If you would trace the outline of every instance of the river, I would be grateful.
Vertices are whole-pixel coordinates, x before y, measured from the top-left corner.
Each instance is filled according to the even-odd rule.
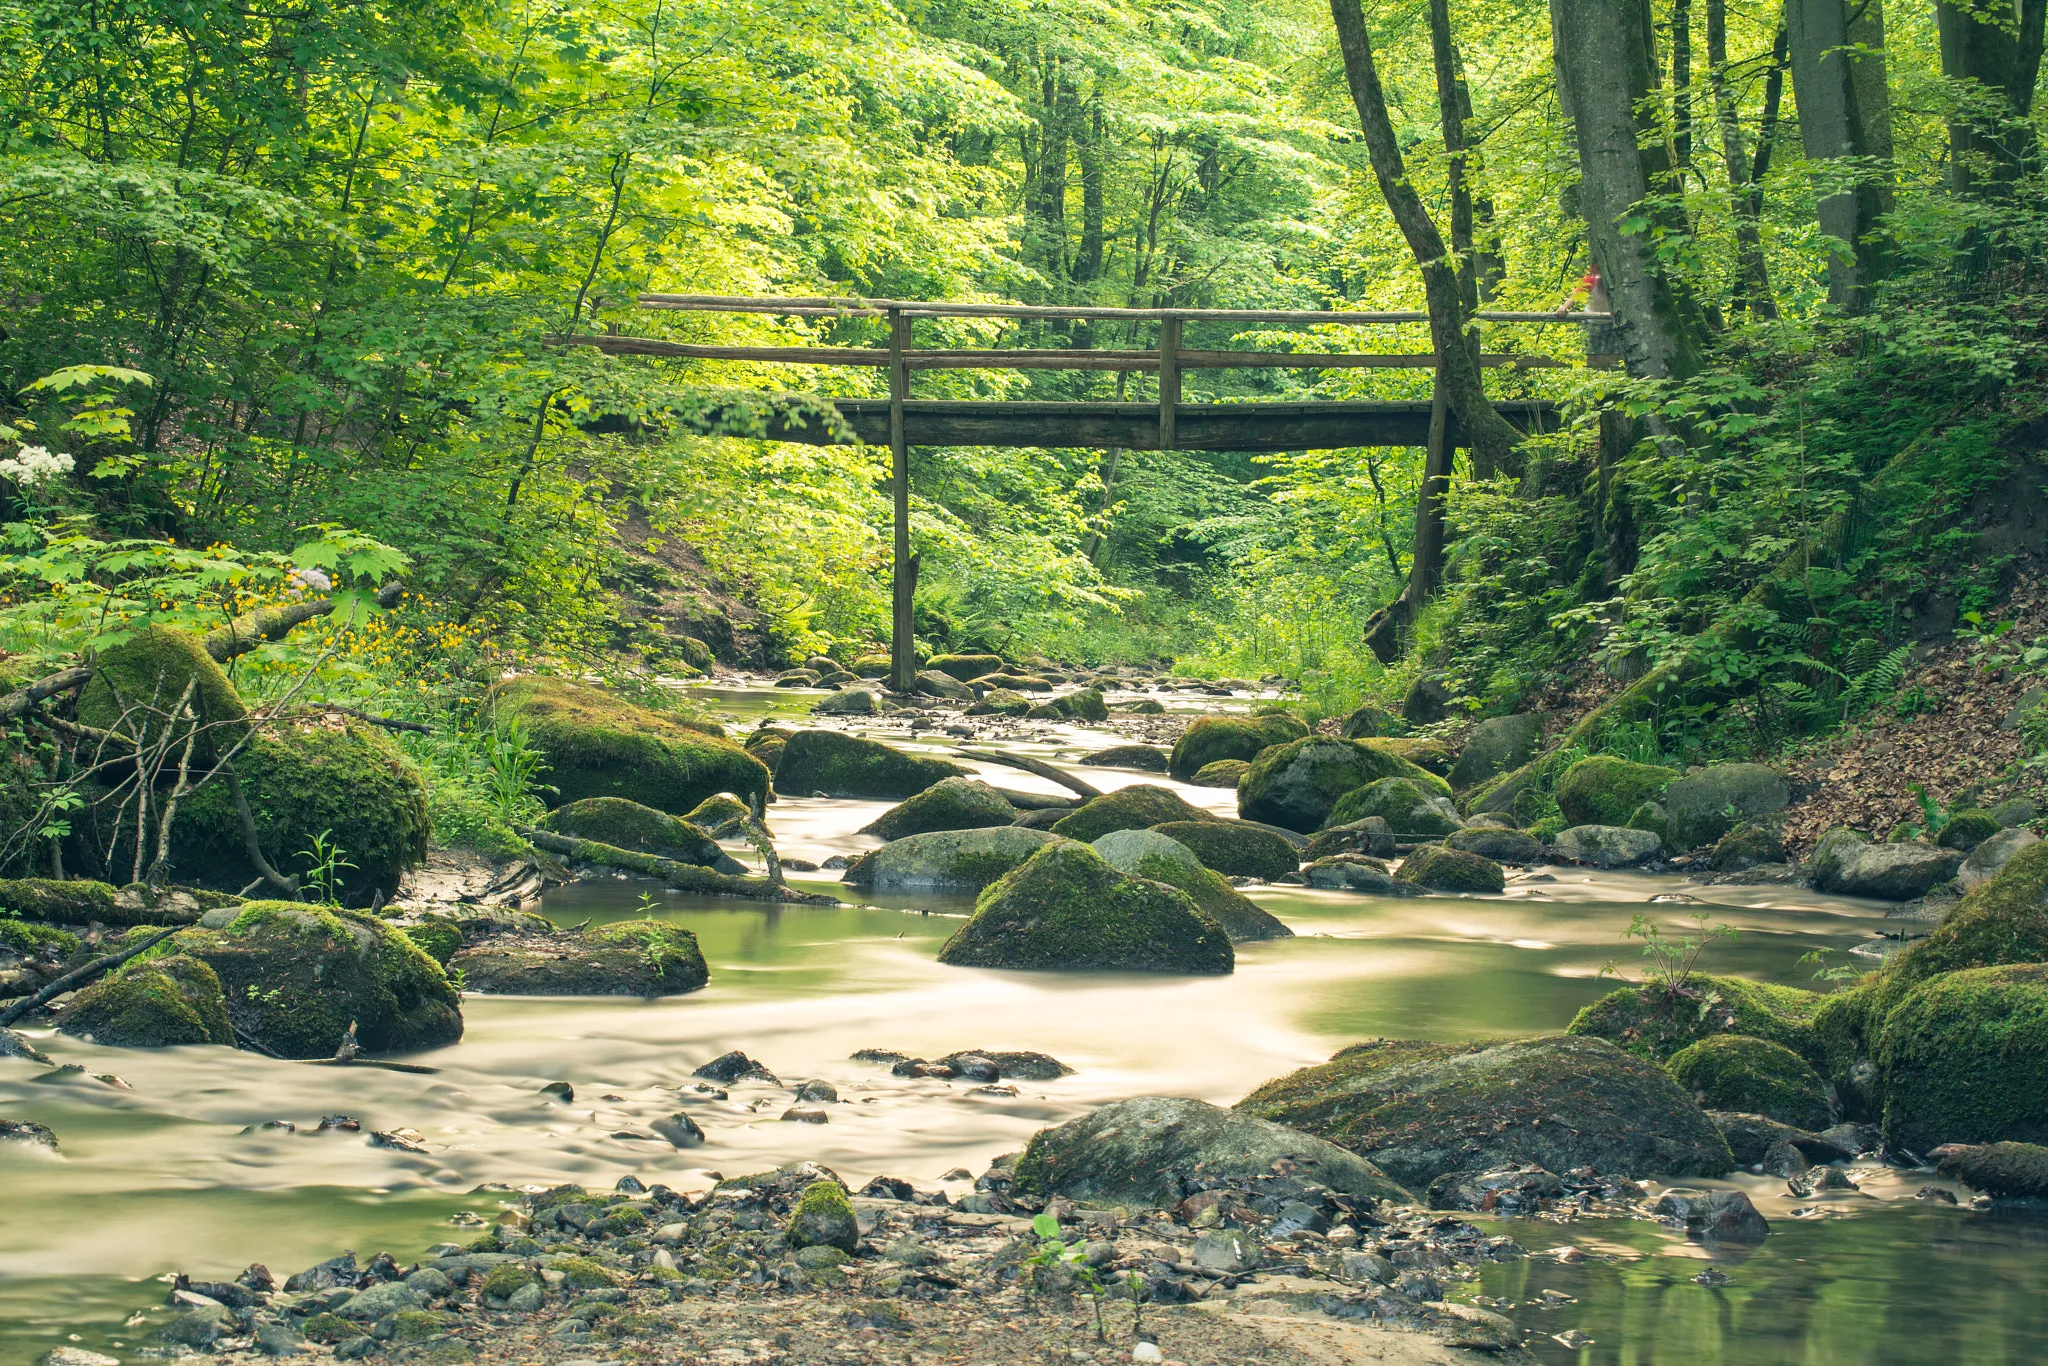
[[[658,1001],[467,997],[461,1043],[407,1060],[431,1072],[306,1066],[223,1049],[103,1050],[39,1029],[38,1043],[86,1073],[55,1074],[0,1058],[0,1113],[56,1129],[61,1157],[0,1144],[0,1363],[23,1362],[69,1338],[122,1355],[131,1313],[162,1300],[165,1271],[219,1279],[261,1260],[281,1276],[346,1248],[413,1258],[434,1242],[465,1240],[505,1197],[478,1186],[576,1181],[606,1189],[627,1172],[682,1189],[799,1158],[822,1161],[856,1184],[883,1173],[928,1186],[1021,1146],[1035,1129],[1131,1094],[1191,1095],[1227,1105],[1258,1083],[1369,1035],[1458,1038],[1555,1032],[1607,988],[1603,965],[1637,968],[1623,930],[1641,910],[1679,918],[1703,909],[1741,933],[1710,948],[1706,969],[1805,986],[1809,949],[1867,947],[1884,928],[1883,908],[1786,888],[1704,888],[1678,877],[1549,869],[1512,874],[1504,897],[1392,900],[1298,888],[1248,889],[1298,937],[1238,946],[1236,973],[1222,978],[1003,972],[940,966],[933,955],[971,905],[966,898],[889,894],[870,905],[820,872],[791,879],[850,902],[828,909],[688,897],[620,877],[552,890],[542,910],[559,924],[657,914],[696,932],[712,972],[705,991]],[[2012,1363],[2048,1361],[2048,1216],[1958,1208],[1914,1197],[1928,1175],[1876,1170],[1858,1192],[1797,1201],[1771,1178],[1743,1180],[1775,1230],[1760,1250],[1718,1254],[1726,1286],[1693,1282],[1708,1254],[1646,1222],[1501,1221],[1531,1249],[1578,1249],[1489,1268],[1475,1292],[1512,1301],[1539,1357],[1556,1363]],[[1078,1069],[1057,1083],[1020,1083],[1017,1097],[972,1094],[972,1084],[903,1079],[848,1057],[864,1047],[935,1056],[968,1047],[1040,1049]],[[855,833],[887,803],[783,798],[769,812],[782,856],[820,862],[876,843]],[[738,1047],[790,1084],[822,1077],[840,1093],[826,1125],[782,1122],[788,1089],[741,1082],[720,1102],[684,1098],[694,1066]],[[1029,723],[981,739],[1065,764],[1114,738],[1105,731]],[[817,695],[700,689],[707,705],[741,719],[806,710]],[[360,1132],[314,1132],[326,1114],[419,1131],[427,1156],[370,1146]],[[677,1153],[646,1127],[681,1106],[709,1133],[705,1147]],[[1102,787],[1164,778],[1094,767],[1073,769]],[[1228,812],[1233,794],[1167,783],[1196,804]],[[1011,788],[1059,789],[1018,770],[988,769]],[[861,729],[947,751],[888,722]],[[539,1091],[556,1080],[574,1087],[574,1103],[556,1104]],[[279,1119],[298,1132],[242,1132]],[[1571,1300],[1538,1308],[1546,1288]]]

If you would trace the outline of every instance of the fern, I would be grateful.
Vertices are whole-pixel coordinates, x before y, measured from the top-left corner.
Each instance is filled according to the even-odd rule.
[[[1845,717],[1855,716],[1893,694],[1903,680],[1912,648],[1904,644],[1881,656],[1876,656],[1876,642],[1865,640],[1852,647],[1850,658],[1849,681],[1842,695],[1842,710]],[[1864,661],[1865,667],[1857,667],[1859,655],[1875,656]]]

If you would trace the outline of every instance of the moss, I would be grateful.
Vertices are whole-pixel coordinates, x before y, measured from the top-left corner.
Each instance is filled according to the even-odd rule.
[[[1155,832],[1177,841],[1191,850],[1202,864],[1225,876],[1254,877],[1268,882],[1296,871],[1301,863],[1295,847],[1279,835],[1239,821],[1207,820],[1176,820],[1149,827]]]
[[[1375,748],[1402,758],[1432,774],[1447,778],[1457,758],[1452,750],[1441,741],[1428,738],[1375,738],[1373,742]]]
[[[2002,1142],[1970,1148],[1944,1155],[1937,1168],[1938,1174],[2000,1199],[2040,1200],[2048,1197],[2048,1148],[2032,1143]]]
[[[1142,699],[1120,706],[1116,709],[1127,714],[1144,715],[1163,715],[1165,710],[1161,703],[1152,699]]]
[[[90,1037],[99,1045],[113,1047],[153,1047],[209,1044],[233,1047],[235,1039],[228,1016],[222,982],[211,967],[195,958],[176,953],[128,965],[120,972],[80,991],[63,1013],[59,1025],[65,1033]]]
[[[452,1331],[462,1325],[462,1319],[455,1314],[430,1310],[402,1310],[392,1316],[390,1342],[401,1345],[417,1344]]]
[[[1051,832],[1074,840],[1090,842],[1116,830],[1149,828],[1164,823],[1204,820],[1208,814],[1191,805],[1170,790],[1147,784],[1134,784],[1090,800],[1053,824]]]
[[[745,804],[730,794],[722,793],[711,796],[689,811],[683,818],[689,824],[708,833],[714,838],[726,838],[737,832],[753,813]]]
[[[987,828],[1012,824],[1017,813],[1007,798],[983,781],[964,777],[948,777],[887,811],[860,831],[887,840],[933,831]]]
[[[368,1330],[331,1312],[322,1312],[311,1316],[300,1327],[300,1332],[312,1341],[328,1344],[336,1344],[368,1336]]]
[[[662,858],[709,867],[722,862],[723,852],[703,830],[680,818],[621,797],[597,797],[566,804],[549,813],[543,824],[547,829],[576,838],[590,840]]]
[[[20,954],[34,956],[47,946],[55,946],[60,956],[67,958],[78,950],[81,942],[76,934],[44,924],[28,923],[13,919],[0,918],[0,943]]]
[[[459,1000],[439,964],[409,938],[381,920],[363,913],[289,902],[251,902],[222,931],[186,930],[173,939],[180,950],[204,961],[218,974],[235,1027],[280,1057],[321,1058],[332,1056],[353,1021],[360,1045],[369,1051],[402,1051],[454,1043],[462,1034]]]
[[[790,1215],[785,1233],[791,1245],[798,1249],[816,1246],[834,1247],[850,1255],[858,1243],[858,1224],[854,1209],[844,1187],[832,1180],[818,1180],[806,1187]]]
[[[395,895],[405,871],[425,861],[432,830],[425,782],[414,762],[375,726],[321,717],[254,737],[233,760],[256,821],[259,840],[270,862],[282,872],[302,876],[314,865],[309,853],[317,837],[325,835],[355,867],[341,869],[341,895],[346,904],[365,905],[380,893],[387,901]],[[187,797],[181,807],[173,841],[174,862],[180,870],[240,885],[257,875],[248,858],[240,819],[226,783],[214,782]]]
[[[219,664],[208,655],[197,635],[173,628],[152,625],[119,644],[100,652],[93,660],[94,674],[78,695],[77,718],[86,725],[154,742],[160,737],[162,721],[178,704],[188,683],[193,687],[191,706],[202,727],[193,751],[195,761],[210,763],[247,735],[247,709]],[[154,709],[157,718],[137,709]]]
[[[1639,1056],[1661,1062],[1696,1041],[1719,1034],[1737,1034],[1775,1042],[1815,1062],[1821,1061],[1814,1026],[1815,1014],[1829,998],[1817,993],[1736,978],[1698,975],[1688,978],[1684,992],[1674,993],[1655,983],[1624,987],[1582,1009],[1568,1027],[1568,1034],[1602,1037]]]
[[[1674,1078],[1707,1109],[1763,1115],[1809,1132],[1827,1127],[1831,1119],[1824,1083],[1818,1072],[1797,1054],[1779,1044],[1742,1035],[1724,1034],[1708,1037],[1677,1052],[1667,1065]]]
[[[528,676],[497,685],[492,695],[501,714],[517,717],[550,766],[544,780],[557,790],[558,805],[603,796],[623,796],[672,814],[684,814],[713,794],[728,791],[755,805],[766,800],[771,782],[766,765],[733,743],[679,717],[634,705],[600,690],[556,679]]]
[[[466,988],[488,994],[661,997],[682,994],[704,987],[709,973],[694,933],[670,922],[636,918],[588,929],[572,939],[558,934],[531,939],[502,935],[456,953],[450,967],[463,973]]]
[[[1498,864],[1479,855],[1438,845],[1424,845],[1404,859],[1395,876],[1396,881],[1446,892],[1469,893],[1501,893],[1505,888],[1504,872]]]
[[[1915,984],[1942,974],[1970,968],[2048,961],[2048,841],[2027,847],[2011,859],[1999,875],[1967,894],[1928,936],[1891,957],[1880,974],[1868,1018],[1879,1021]]]
[[[870,679],[885,678],[891,671],[894,662],[888,654],[860,654],[850,661],[847,668],[857,676]]]
[[[620,1284],[620,1278],[602,1264],[592,1259],[572,1256],[552,1258],[547,1264],[548,1268],[562,1273],[564,1277],[563,1285],[567,1290],[580,1291],[610,1288]]]
[[[1462,828],[1462,821],[1431,804],[1434,795],[1407,778],[1394,777],[1381,779],[1344,794],[1333,807],[1327,819],[1327,825],[1337,826],[1376,816],[1386,821],[1390,829],[1398,835],[1440,837]]]
[[[2048,1138],[2048,963],[1965,969],[1922,982],[1903,997],[1884,1019],[1874,1055],[1882,1089],[1882,1127],[1886,1143],[1922,1155],[1945,1143],[2038,1142]]]
[[[1102,691],[1092,688],[1078,691],[1056,699],[1057,704],[1065,715],[1078,720],[1092,722],[1102,722],[1108,720],[1108,709]]]
[[[1221,876],[1201,864],[1189,848],[1154,830],[1114,832],[1098,843],[1097,852],[1122,872],[1161,883],[1185,892],[1201,912],[1220,924],[1233,943],[1289,937],[1293,934],[1283,923],[1230,886]]]
[[[1251,766],[1246,760],[1219,760],[1203,766],[1192,778],[1185,780],[1196,786],[1235,790]]]
[[[953,935],[939,953],[940,961],[956,965],[1017,968],[1100,969],[1224,973],[1232,971],[1235,959],[1226,933],[1181,891],[1119,873],[1086,844],[1066,842],[1049,845],[981,893],[974,916]]]
[[[1326,824],[1332,808],[1344,794],[1386,777],[1405,777],[1425,791],[1449,796],[1446,781],[1367,741],[1352,741],[1313,735],[1262,751],[1238,784],[1240,813],[1246,818],[1309,834]]]
[[[1067,714],[1060,706],[1050,703],[1031,705],[1024,714],[1025,719],[1053,720],[1066,718]]]
[[[428,807],[433,841],[438,847],[466,850],[494,863],[533,858],[537,855],[532,845],[506,822],[495,808],[472,790],[453,782],[435,780],[429,784]]]
[[[1953,813],[1942,827],[1937,841],[1940,846],[1968,852],[2003,828],[1990,813],[1980,809],[1967,808]]]
[[[1647,831],[1655,834],[1669,845],[1669,820],[1665,808],[1657,802],[1643,802],[1634,809],[1623,823],[1624,827]]]
[[[1169,765],[1166,752],[1148,744],[1132,743],[1112,746],[1090,754],[1080,760],[1084,766],[1135,768],[1146,772],[1164,773]]]
[[[431,915],[419,924],[404,927],[402,932],[445,969],[450,959],[462,945],[462,933],[460,927],[450,920],[440,915]]]
[[[777,769],[780,790],[791,796],[808,796],[819,791],[836,798],[899,800],[916,795],[946,778],[971,776],[964,768],[949,761],[910,754],[880,742],[828,730],[807,730],[796,733],[789,741]]]
[[[970,686],[987,691],[1004,690],[1023,693],[1050,693],[1054,686],[1050,680],[1038,675],[998,671],[968,679]]]
[[[1169,774],[1179,780],[1188,781],[1209,764],[1224,760],[1250,761],[1267,748],[1305,737],[1308,728],[1291,715],[1279,713],[1255,718],[1224,716],[1209,716],[1196,719],[1176,742],[1169,758]]]
[[[1642,803],[1657,799],[1678,775],[1674,769],[1634,763],[1609,756],[1593,756],[1574,763],[1559,778],[1555,793],[1556,802],[1569,825],[1593,824],[1623,826]]]
[[[1000,672],[1004,666],[1000,657],[988,654],[943,654],[934,656],[926,663],[925,667],[945,674],[962,682],[967,682],[986,675]]]
[[[1008,689],[995,689],[985,693],[965,710],[967,715],[990,715],[1021,716],[1027,714],[1033,706],[1031,700],[1021,693]]]
[[[1391,713],[1371,703],[1364,703],[1344,717],[1340,725],[1340,734],[1343,738],[1356,739],[1397,735],[1406,729],[1405,723]]]

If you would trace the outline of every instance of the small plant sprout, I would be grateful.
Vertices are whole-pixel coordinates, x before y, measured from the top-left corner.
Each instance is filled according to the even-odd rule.
[[[1032,1229],[1041,1241],[1038,1250],[1025,1259],[1027,1265],[1038,1267],[1067,1266],[1090,1295],[1094,1308],[1097,1342],[1108,1342],[1103,1316],[1103,1303],[1106,1291],[1094,1268],[1087,1264],[1085,1242],[1078,1240],[1070,1244],[1062,1239],[1057,1218],[1048,1213],[1039,1213],[1033,1218]]]
[[[340,889],[344,870],[354,869],[358,866],[346,858],[343,849],[333,841],[331,828],[313,837],[312,847],[301,852],[300,857],[307,860],[310,865],[304,879],[303,890],[319,904],[340,906]]]

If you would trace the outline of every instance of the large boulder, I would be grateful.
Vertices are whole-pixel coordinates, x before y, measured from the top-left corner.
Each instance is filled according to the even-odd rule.
[[[1250,761],[1267,748],[1299,739],[1308,733],[1307,727],[1291,714],[1275,713],[1259,717],[1211,716],[1197,718],[1176,742],[1170,755],[1168,771],[1176,779],[1189,782],[1205,765],[1224,760]]]
[[[555,790],[551,800],[560,805],[591,797],[618,796],[682,816],[716,793],[731,792],[757,807],[767,799],[771,778],[766,764],[723,736],[721,728],[635,705],[602,690],[553,678],[529,675],[496,685],[492,694],[499,716],[518,720],[549,766],[542,779]]]
[[[936,831],[975,829],[1009,825],[1016,817],[1016,810],[1003,794],[981,780],[965,777],[948,777],[888,810],[860,831],[887,840]]]
[[[207,1044],[233,1046],[235,1041],[227,1010],[225,994],[218,975],[204,962],[181,953],[136,962],[76,993],[59,1017],[59,1030],[111,1047],[152,1047]]]
[[[1819,1131],[1832,1121],[1824,1082],[1815,1069],[1798,1054],[1780,1044],[1743,1035],[1719,1034],[1701,1040],[1675,1053],[1667,1065],[1674,1078],[1706,1110],[1758,1114],[1802,1130]]]
[[[978,893],[1025,862],[1042,848],[1062,841],[1049,831],[1015,826],[939,831],[903,837],[858,857],[847,867],[842,879],[847,885],[879,891],[922,890]]]
[[[1820,1054],[1813,1021],[1828,998],[1820,993],[1737,978],[1693,974],[1677,989],[1659,980],[1617,989],[1581,1010],[1568,1027],[1568,1034],[1601,1037],[1645,1058],[1661,1062],[1699,1040],[1726,1034],[1769,1040],[1812,1060]]]
[[[1205,867],[1190,848],[1154,830],[1119,830],[1092,841],[1092,847],[1108,864],[1131,876],[1149,878],[1185,892],[1203,912],[1222,926],[1233,943],[1293,936],[1285,924],[1234,889],[1215,872]]]
[[[883,697],[878,689],[863,687],[847,687],[819,701],[812,709],[814,715],[825,716],[853,715],[860,716],[882,715],[899,709]]]
[[[1917,840],[1873,845],[1859,832],[1841,826],[1827,832],[1817,844],[1811,861],[1814,888],[1833,894],[1904,902],[1925,895],[1930,889],[1954,877],[1964,861],[1965,853]]]
[[[1478,855],[1498,863],[1533,864],[1545,862],[1551,858],[1551,851],[1540,840],[1521,830],[1492,826],[1472,826],[1452,832],[1443,839],[1444,847]]]
[[[1240,816],[1307,834],[1322,828],[1341,796],[1385,778],[1406,778],[1423,790],[1448,796],[1448,785],[1440,778],[1370,743],[1322,736],[1312,736],[1262,751],[1238,784]]]
[[[627,919],[575,933],[497,936],[456,952],[450,961],[450,971],[460,974],[466,989],[489,994],[569,996],[633,996],[647,998],[682,994],[704,987],[709,973],[694,934],[672,923]]]
[[[386,922],[364,913],[297,902],[247,902],[223,928],[184,930],[173,938],[177,951],[203,961],[219,977],[234,1030],[274,1056],[303,1059],[332,1057],[353,1023],[358,1043],[368,1051],[402,1051],[438,1047],[458,1041],[463,1030],[458,997],[441,967],[411,939]]]
[[[1259,1182],[1283,1171],[1338,1194],[1408,1204],[1414,1198],[1368,1161],[1324,1140],[1246,1114],[1192,1099],[1145,1097],[1115,1102],[1033,1136],[1015,1165],[1015,1185],[1025,1192],[1089,1202],[1170,1208],[1206,1183]]]
[[[1193,806],[1169,789],[1146,784],[1136,784],[1093,798],[1061,818],[1050,827],[1058,835],[1084,842],[1091,842],[1112,831],[1127,829],[1145,829],[1164,823],[1200,821],[1214,819],[1206,812]]]
[[[1205,866],[1228,877],[1250,877],[1269,882],[1296,871],[1301,860],[1293,844],[1278,834],[1240,821],[1213,820],[1173,821],[1151,827],[1154,832],[1175,840],[1190,849]]]
[[[1381,1039],[1346,1048],[1327,1062],[1263,1084],[1238,1104],[1248,1113],[1317,1135],[1370,1159],[1402,1185],[1419,1190],[1447,1171],[1481,1171],[1528,1162],[1559,1173],[1580,1167],[1632,1175],[1721,1177],[1734,1162],[1723,1136],[1664,1070],[1599,1039],[1559,1036],[1505,1042],[1447,1043]]]
[[[1159,773],[1168,772],[1169,755],[1154,745],[1132,743],[1112,746],[1085,756],[1079,762],[1086,766],[1130,768],[1148,772]]]
[[[1449,774],[1452,787],[1461,791],[1519,767],[1534,756],[1542,738],[1543,718],[1535,713],[1490,718],[1479,723],[1466,738],[1463,748]]]
[[[1362,854],[1382,861],[1395,857],[1397,843],[1391,828],[1382,818],[1368,817],[1357,821],[1329,825],[1309,839],[1302,853],[1303,862],[1310,862],[1343,854]]]
[[[1478,894],[1499,894],[1505,889],[1504,873],[1500,865],[1479,855],[1439,845],[1426,845],[1417,849],[1403,861],[1395,876],[1397,881],[1439,892]]]
[[[1658,798],[1678,775],[1674,769],[1635,763],[1608,756],[1593,756],[1576,762],[1564,771],[1556,784],[1555,799],[1569,825],[1625,826],[1637,808]]]
[[[425,861],[431,832],[426,786],[417,765],[378,728],[346,718],[325,716],[285,722],[249,739],[232,761],[268,861],[285,874],[302,876],[315,866],[311,853],[317,837],[339,849],[349,867],[338,867],[338,892],[345,904],[368,905],[379,895],[394,897],[404,873]],[[250,864],[242,820],[227,783],[215,780],[182,800],[173,834],[173,863],[183,874],[233,887],[259,875]]]
[[[1667,840],[1673,848],[1682,850],[1713,845],[1738,824],[1784,810],[1791,797],[1784,779],[1775,770],[1755,763],[1716,764],[1670,782],[1661,799],[1667,824]]]
[[[168,725],[182,746],[187,727],[170,719],[183,700],[200,725],[193,746],[193,760],[210,766],[223,752],[230,750],[248,734],[247,710],[232,683],[195,634],[171,627],[149,626],[124,641],[99,651],[92,661],[94,673],[79,694],[75,712],[80,723],[149,744],[158,743]]]
[[[1630,827],[1592,824],[1572,826],[1558,833],[1553,842],[1554,851],[1562,860],[1602,868],[1634,867],[1655,860],[1662,852],[1663,842],[1655,832]]]
[[[1245,773],[1249,771],[1251,765],[1248,761],[1231,759],[1216,761],[1203,766],[1194,776],[1186,780],[1193,785],[1210,788],[1235,790]]]
[[[1405,778],[1384,778],[1342,795],[1328,815],[1329,825],[1345,825],[1374,816],[1384,819],[1396,836],[1438,838],[1463,828],[1464,822],[1448,799]]]
[[[601,797],[583,799],[557,808],[542,821],[544,828],[573,838],[592,841],[677,862],[716,868],[728,861],[728,856],[704,830],[677,816],[623,798]]]
[[[974,916],[949,939],[939,954],[940,961],[959,966],[1060,969],[1104,969],[1193,973],[1230,973],[1235,961],[1227,933],[1184,893],[1160,883],[1122,874],[1086,845],[1066,839],[1046,847],[981,893]]]
[[[829,797],[898,801],[920,793],[946,778],[971,776],[964,768],[947,760],[910,754],[883,743],[830,730],[803,730],[789,738],[777,769],[777,790],[789,796],[809,796],[820,792]]]
[[[965,683],[937,670],[925,670],[917,674],[914,681],[914,691],[921,695],[953,700],[971,702],[975,700],[975,693]]]
[[[1394,735],[1404,728],[1404,723],[1395,715],[1372,703],[1363,703],[1344,717],[1340,723],[1339,735],[1347,739],[1360,739]]]
[[[1986,1145],[1949,1145],[1940,1155],[1936,1173],[2001,1200],[2037,1202],[2048,1200],[2048,1148],[2035,1144],[2009,1142]]]
[[[2048,1142],[2048,963],[2033,963],[1962,970],[1931,978],[1912,988],[1886,1015],[1874,1049],[1882,1097],[1882,1128],[1887,1144],[1922,1156],[1943,1143]]]
[[[1000,657],[992,654],[943,654],[932,657],[925,666],[928,670],[950,677],[964,683],[987,675],[1002,672],[1004,665]]]
[[[1033,705],[1030,699],[1021,692],[1005,688],[997,688],[985,692],[964,711],[967,716],[995,715],[1006,716],[1023,716],[1031,710]]]
[[[1359,853],[1338,853],[1313,860],[1301,870],[1305,882],[1312,887],[1328,890],[1341,890],[1388,896],[1419,895],[1421,890],[1415,883],[1399,881],[1388,872],[1386,864],[1378,858]]]
[[[1967,892],[1987,883],[2002,872],[2015,855],[2040,841],[2040,837],[2030,830],[2022,827],[2002,830],[1977,844],[1958,869],[1955,879]]]

